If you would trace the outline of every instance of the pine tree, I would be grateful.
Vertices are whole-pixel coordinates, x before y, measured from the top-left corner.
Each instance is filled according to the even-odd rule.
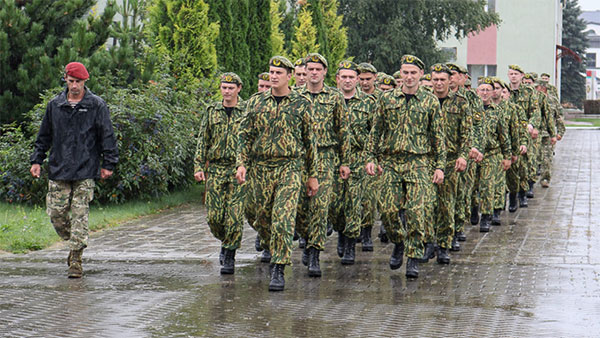
[[[294,35],[294,39],[292,42],[292,59],[295,60],[299,58],[304,57],[309,53],[319,50],[319,45],[316,41],[317,29],[313,26],[312,19],[312,13],[306,6],[300,10]]]
[[[582,107],[583,100],[585,100],[585,78],[581,74],[585,73],[585,67],[582,61],[577,59],[572,55],[568,54],[564,54],[561,60],[561,102],[566,103],[571,103],[578,107]],[[588,44],[587,36],[582,32],[587,28],[585,22],[579,18],[581,11],[577,0],[567,0],[563,12],[563,34],[562,45],[568,48],[579,56],[583,56]]]
[[[0,0],[0,123],[21,120],[24,113],[30,110],[39,100],[40,93],[47,89],[60,86],[63,69],[67,63],[76,60],[86,64],[92,79],[99,74],[99,69],[88,63],[90,57],[101,49],[107,40],[112,19],[115,13],[114,3],[110,1],[101,16],[87,15],[94,4],[93,0],[36,1],[18,2],[11,0]]]
[[[207,2],[209,6],[209,17],[211,22],[217,22],[219,25],[219,35],[215,45],[217,53],[217,58],[219,69],[224,72],[233,71],[234,56],[233,39],[233,29],[232,0],[209,0]]]
[[[280,11],[280,3],[285,2],[281,0],[271,0],[270,6],[271,28],[271,35],[272,55],[286,55],[285,48],[284,50],[285,36],[281,30],[280,26],[283,20]]]
[[[327,28],[326,37],[328,44],[328,49],[326,50],[321,49],[322,53],[327,59],[329,64],[330,70],[327,75],[328,81],[331,85],[335,85],[335,73],[337,66],[345,57],[348,44],[347,35],[347,28],[343,27],[343,17],[337,14],[338,10],[338,0],[323,0],[323,15],[324,23]]]
[[[235,53],[231,70],[240,76],[244,84],[242,90],[241,95],[243,98],[247,98],[256,91],[256,86],[251,88],[251,77],[249,59],[250,61],[250,47],[247,40],[250,23],[248,19],[249,17],[248,0],[236,0],[232,9],[234,16],[232,31],[232,42]]]
[[[258,82],[257,75],[264,72],[272,55],[271,36],[270,1],[271,0],[249,0],[249,16],[252,20],[249,26],[247,39],[249,47],[251,51],[250,56],[250,78],[247,84],[252,91],[256,91],[257,83]]]
[[[311,51],[314,52],[318,52],[325,56],[329,48],[327,36],[327,27],[324,20],[324,11],[322,3],[322,0],[308,0],[307,3],[308,8],[311,12],[312,16],[312,21],[313,25],[316,29],[316,41],[319,46],[319,50]]]

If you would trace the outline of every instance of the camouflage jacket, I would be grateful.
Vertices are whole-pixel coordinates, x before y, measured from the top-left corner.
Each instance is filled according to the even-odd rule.
[[[528,138],[527,125],[528,121],[525,116],[523,109],[519,106],[507,100],[503,100],[497,105],[499,110],[501,108],[501,113],[509,129],[509,135],[510,137],[512,156],[520,156],[520,145],[528,146]]]
[[[375,101],[379,100],[379,99],[384,92],[378,88],[376,87],[375,86],[374,91],[372,94],[367,94],[375,99]]]
[[[528,124],[531,124],[534,128],[539,129],[541,124],[541,113],[539,108],[539,104],[537,98],[536,90],[532,87],[524,84],[520,84],[519,88],[515,90],[511,90],[510,101],[520,106],[525,112],[526,116],[528,120]]]
[[[483,108],[483,104],[479,96],[475,92],[474,90],[469,90],[461,86],[457,91],[457,93],[467,98],[470,108],[472,119],[472,125],[470,135],[470,146],[483,152],[487,141],[487,135],[484,129],[484,123],[485,111]]]
[[[548,96],[548,101],[552,112],[553,112],[555,123],[556,121],[556,131],[557,135],[559,135],[563,136],[566,130],[564,123],[564,120],[563,111],[559,101],[558,98],[551,95]]]
[[[447,97],[441,105],[441,109],[445,116],[445,129],[447,156],[448,161],[456,160],[459,156],[467,160],[470,147],[472,124],[473,124],[471,110],[468,100],[463,94],[450,91]]]
[[[436,169],[444,169],[446,165],[446,154],[445,133],[444,129],[445,119],[436,96],[419,87],[415,95],[408,102],[405,95],[400,88],[383,93],[378,103],[378,107],[374,117],[373,124],[369,137],[369,141],[367,149],[367,162],[373,162],[377,159],[392,159],[399,155],[407,154],[430,155],[433,160],[433,164]]]
[[[327,149],[335,149],[343,166],[349,166],[350,136],[350,120],[348,111],[342,93],[336,88],[327,86],[323,86],[322,90],[316,94],[309,93],[307,86],[296,89],[300,95],[310,98],[312,105],[312,119],[315,125],[317,144],[319,151]]]
[[[355,95],[347,101],[347,107],[350,114],[350,139],[351,149],[350,153],[351,163],[350,162],[351,167],[363,167],[367,159],[364,155],[364,151],[367,146],[369,135],[372,125],[372,119],[377,107],[375,98],[357,89]]]
[[[240,127],[236,166],[246,166],[251,157],[254,164],[280,165],[293,161],[303,161],[310,177],[317,177],[318,169],[317,156],[317,142],[314,124],[311,115],[311,108],[310,99],[293,90],[278,104],[270,89],[260,94],[252,96],[247,102],[246,114],[242,120]]]
[[[548,96],[542,92],[538,92],[538,99],[541,115],[542,120],[540,128],[540,137],[556,137],[556,127],[555,114],[552,109],[550,105]]]
[[[500,151],[504,158],[505,159],[510,159],[511,155],[511,147],[508,126],[505,119],[503,118],[501,110],[495,105],[492,103],[484,108],[486,112],[484,124],[487,135],[487,143],[485,149],[485,154],[496,151]]]

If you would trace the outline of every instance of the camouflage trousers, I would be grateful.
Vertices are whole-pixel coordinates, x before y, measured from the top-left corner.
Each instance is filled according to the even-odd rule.
[[[296,225],[296,231],[299,236],[306,239],[306,248],[313,247],[321,251],[325,248],[329,209],[332,201],[332,195],[335,176],[339,176],[338,167],[339,169],[339,161],[332,149],[325,151],[319,150],[319,168],[320,168],[318,180],[319,184],[319,189],[316,195],[312,197],[303,194],[298,205],[298,211]],[[301,182],[305,182],[308,178],[305,171]]]
[[[458,194],[458,186],[461,175],[455,171],[455,160],[447,161],[444,180],[442,184],[436,187],[438,193],[437,196],[437,211],[434,216],[435,218],[435,229],[436,241],[439,246],[443,248],[450,248],[455,231],[455,219]]]
[[[528,184],[529,174],[528,170],[529,164],[528,154],[520,155],[515,163],[513,163],[509,169],[506,174],[506,183],[508,190],[512,193],[516,193],[520,191],[527,191],[529,188]]]
[[[246,181],[243,185],[244,202],[244,213],[249,225],[255,230],[257,231],[256,226],[255,228],[256,212],[257,206],[255,201],[254,192],[254,184],[255,180],[254,175],[254,169],[251,165],[247,170],[246,177]]]
[[[551,143],[551,139],[548,135],[548,137],[542,137],[542,147],[541,156],[542,154],[541,163],[541,179],[549,181],[551,180],[551,172],[554,153],[554,147]]]
[[[211,232],[215,238],[219,239],[222,243],[222,247],[231,250],[235,250],[239,248],[242,240],[243,220],[243,207],[244,187],[238,184],[233,173],[232,168],[209,168],[206,184],[206,198],[205,202],[207,210],[207,221]]]
[[[458,178],[459,184],[455,209],[455,232],[464,232],[464,224],[466,220],[470,218],[472,194],[476,187],[475,183],[478,164],[472,160],[468,160],[467,168],[464,172],[460,173]]]
[[[502,159],[502,154],[497,150],[493,150],[491,151],[487,151],[482,162],[480,164],[480,169],[478,173],[479,179],[479,183],[478,187],[480,202],[480,208],[481,214],[491,215],[493,213],[494,205],[494,200],[496,192],[496,183],[504,173],[501,163]]]
[[[69,250],[79,250],[87,247],[89,228],[89,204],[93,199],[95,183],[93,179],[86,179],[75,181],[59,181],[49,180],[49,186],[46,201],[48,214],[57,234],[64,240],[68,241]]]
[[[272,254],[271,263],[278,264],[291,264],[292,244],[298,203],[302,188],[301,173],[304,159],[295,159],[272,163],[257,163],[254,168],[255,175],[254,196],[257,210],[255,226],[260,236],[263,248]]]
[[[538,166],[540,163],[541,158],[540,154],[542,138],[540,134],[536,139],[532,139],[530,143],[531,149],[529,160],[528,177],[528,181],[537,182],[537,176]],[[525,190],[530,189],[528,185]]]
[[[432,180],[433,172],[431,168],[431,162],[428,156],[420,155],[403,155],[383,162],[383,171],[380,198],[378,202],[382,213],[382,222],[386,229],[390,242],[397,243],[404,241],[406,256],[410,258],[420,258],[424,255],[425,223],[431,218],[426,207],[435,201],[435,194]],[[405,209],[406,227],[401,222],[399,213],[401,209]]]
[[[362,210],[362,228],[370,227],[374,226],[377,208],[377,194],[380,178],[379,176],[373,176],[365,175],[363,179],[363,187]]]
[[[360,166],[351,168],[351,174],[349,178],[344,180],[338,175],[335,176],[333,188],[333,197],[329,212],[329,218],[333,225],[334,230],[345,235],[347,238],[359,238],[362,221],[362,209],[365,172],[364,167]],[[364,161],[360,161],[362,164]]]
[[[498,177],[498,181],[494,182],[495,187],[494,202],[494,209],[499,209],[504,210],[506,206],[507,178],[507,172],[503,171]]]

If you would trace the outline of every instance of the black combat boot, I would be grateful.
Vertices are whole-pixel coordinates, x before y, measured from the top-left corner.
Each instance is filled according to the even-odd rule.
[[[401,243],[396,243],[395,242],[394,247],[390,260],[390,267],[393,271],[401,267],[403,259],[403,255],[405,247],[404,246],[404,242],[399,242]]]
[[[234,274],[235,258],[235,256],[236,250],[234,250],[224,249],[224,262],[220,272],[222,274]]]
[[[510,192],[509,195],[509,212],[516,212],[517,208],[518,210],[517,193],[511,192]]]
[[[435,256],[435,247],[434,243],[426,243],[425,246],[424,254],[422,258],[417,258],[417,261],[420,263],[428,263],[430,259],[434,258]]]
[[[353,238],[346,237],[344,251],[343,256],[340,262],[344,265],[353,265],[355,262],[355,247],[357,239]]]
[[[457,233],[456,231],[455,239],[456,237],[457,241],[463,242],[466,241],[467,238],[464,232],[460,231],[458,231]]]
[[[305,239],[301,237],[300,237],[298,241],[298,244],[300,249],[304,249],[306,246],[306,239]]]
[[[259,234],[256,235],[255,244],[255,250],[259,252],[264,250],[262,249],[264,248],[262,248]]]
[[[382,224],[380,227],[380,231],[378,235],[379,238],[382,243],[388,243],[389,241],[389,237],[388,239],[387,233],[384,226]]]
[[[308,273],[309,277],[321,277],[322,273],[320,267],[319,257],[320,251],[314,247],[310,247],[308,250]]]
[[[285,265],[283,264],[272,264],[271,271],[271,280],[269,286],[269,291],[283,291],[285,286],[284,273]]]
[[[304,266],[308,266],[309,258],[309,250],[308,248],[304,248],[302,252],[302,260],[301,258],[302,263]]]
[[[456,236],[454,236],[451,243],[450,251],[451,251],[455,252],[460,251],[460,244],[458,242],[458,237]]]
[[[342,232],[338,232],[337,251],[337,253],[340,258],[343,257],[344,253],[345,244],[347,239],[346,237]]]
[[[412,258],[408,258],[407,260],[406,275],[407,278],[418,278],[418,262],[416,259]]]
[[[225,248],[223,247],[221,247],[221,249],[219,257],[219,262],[221,266],[224,264],[225,252]]]
[[[448,251],[448,249],[440,247],[438,247],[437,250],[437,263],[440,264],[449,264],[450,262],[450,257]]]
[[[477,205],[473,205],[471,209],[471,214],[470,221],[472,225],[477,225],[479,222],[479,208]]]
[[[333,225],[329,220],[327,223],[327,229],[326,234],[328,237],[332,235],[333,231]]]
[[[271,257],[270,250],[264,250],[262,253],[260,261],[264,263],[270,263],[271,259]]]
[[[294,232],[293,241],[297,241],[299,238],[299,236],[297,232],[296,231],[295,229]]]
[[[373,251],[373,244],[371,234],[372,236],[372,227],[371,226],[362,228],[362,251]]]
[[[490,228],[491,219],[491,215],[487,214],[482,214],[482,216],[480,226],[480,232],[489,232]]]
[[[520,191],[518,194],[519,203],[519,207],[522,208],[526,208],[528,207],[528,203],[526,193],[525,191]]]
[[[534,198],[534,194],[533,189],[535,183],[534,181],[530,181],[528,182],[529,186],[529,189],[526,194],[526,197],[529,198]]]
[[[501,209],[494,209],[493,216],[492,215],[491,225],[495,225],[497,226],[501,225]]]

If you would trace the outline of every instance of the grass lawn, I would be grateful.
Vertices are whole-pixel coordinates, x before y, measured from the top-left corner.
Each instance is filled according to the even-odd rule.
[[[585,122],[590,123],[590,125],[570,124],[566,124],[567,127],[600,127],[600,119],[596,118],[573,118],[575,119],[571,119],[568,121],[581,122]]]
[[[61,239],[55,232],[45,211],[45,207],[18,205],[0,202],[0,250],[16,253],[21,253],[33,250],[38,250],[48,247]],[[162,210],[188,203],[199,203],[205,186],[196,184],[186,190],[175,192],[152,201],[132,201],[119,205],[92,205],[90,209],[89,221],[90,231],[116,226],[122,223],[142,216],[156,213]]]

